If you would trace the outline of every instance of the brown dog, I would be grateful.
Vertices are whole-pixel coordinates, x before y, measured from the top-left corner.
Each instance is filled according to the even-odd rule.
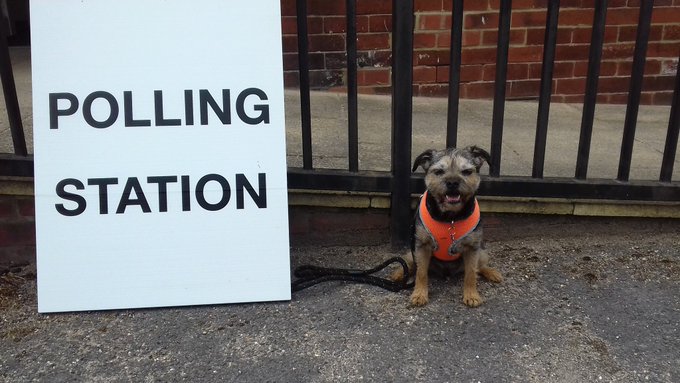
[[[479,171],[483,164],[490,161],[490,155],[485,151],[475,146],[471,146],[462,149],[428,150],[419,155],[414,162],[413,171],[421,166],[426,172],[425,180],[426,192],[422,198],[416,215],[412,258],[410,254],[405,258],[409,264],[409,269],[413,268],[413,258],[416,263],[415,285],[410,302],[416,306],[422,306],[428,303],[428,271],[432,268],[453,272],[464,270],[463,301],[467,306],[474,307],[479,306],[483,301],[477,290],[477,272],[492,282],[502,282],[502,277],[499,272],[488,266],[489,257],[482,245],[482,227],[479,221],[479,209],[475,196],[480,183]],[[400,280],[404,278],[403,271],[399,270],[392,275],[392,280]]]

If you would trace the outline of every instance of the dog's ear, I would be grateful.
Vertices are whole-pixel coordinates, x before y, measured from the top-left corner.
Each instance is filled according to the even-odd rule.
[[[491,161],[490,155],[487,151],[476,146],[469,146],[464,149],[468,151],[472,156],[474,164],[478,172],[483,164],[485,162],[490,165]]]
[[[413,166],[412,171],[415,172],[419,166],[423,168],[427,173],[428,168],[432,165],[435,150],[431,149],[428,149],[419,155],[415,160]]]

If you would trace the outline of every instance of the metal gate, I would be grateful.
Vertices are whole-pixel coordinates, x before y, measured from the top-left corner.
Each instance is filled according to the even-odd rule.
[[[508,176],[501,173],[501,145],[503,141],[505,94],[508,60],[510,21],[512,9],[511,0],[501,0],[500,5],[490,154],[492,158],[489,176],[485,178],[479,191],[481,195],[517,197],[656,201],[680,201],[680,183],[672,181],[672,175],[680,127],[680,70],[676,75],[674,92],[659,181],[629,181],[631,161],[653,5],[653,1],[641,1],[634,55],[617,179],[590,179],[587,173],[607,10],[607,0],[596,1],[593,23],[585,93],[576,166],[573,178],[544,178],[543,172],[560,4],[559,0],[548,1],[532,173],[524,176]],[[307,0],[296,0],[303,156],[303,167],[288,169],[288,188],[348,191],[383,192],[391,194],[391,232],[394,243],[404,243],[408,235],[411,194],[424,190],[423,177],[411,174],[412,120],[412,80],[414,13],[414,0],[393,0],[392,63],[392,133],[391,172],[362,171],[358,165],[357,51],[356,0],[346,0],[346,15],[348,142],[348,161],[346,170],[314,169],[312,161],[312,144],[307,21]],[[14,145],[14,154],[0,154],[0,176],[33,177],[32,157],[27,153],[6,40],[4,25],[0,25],[3,34],[0,39],[0,71]],[[449,89],[446,144],[450,147],[457,145],[459,93],[462,41],[463,0],[453,0],[452,12]]]

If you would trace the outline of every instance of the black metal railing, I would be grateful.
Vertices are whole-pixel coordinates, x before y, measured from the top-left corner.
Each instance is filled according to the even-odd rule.
[[[32,177],[33,173],[33,168],[32,157],[28,153],[15,83],[7,40],[9,28],[7,21],[4,17],[0,17],[0,75],[13,145],[13,153],[0,154],[0,175]]]
[[[492,159],[489,176],[485,178],[479,191],[481,195],[515,197],[660,201],[680,201],[680,182],[671,182],[680,128],[680,70],[677,73],[659,181],[629,181],[631,160],[653,4],[650,0],[640,2],[640,12],[618,173],[617,179],[588,179],[587,174],[607,11],[607,0],[595,1],[595,5],[584,101],[574,177],[544,178],[544,164],[557,36],[560,0],[548,0],[532,173],[525,176],[508,176],[503,174],[501,166],[510,23],[512,12],[512,0],[500,0],[495,86],[490,151]],[[414,7],[414,0],[393,0],[392,63],[392,131],[391,172],[361,170],[359,164],[357,89],[357,51],[356,0],[346,0],[347,20],[346,39],[348,123],[348,165],[345,170],[314,169],[308,53],[307,0],[296,0],[303,164],[301,168],[288,168],[288,188],[378,192],[391,193],[391,233],[395,244],[406,243],[411,216],[410,195],[424,191],[423,176],[411,174],[412,128],[412,91]],[[0,157],[0,175],[32,176],[32,158],[27,155],[5,35],[0,43],[0,69],[14,143],[14,153]],[[453,0],[451,36],[446,145],[456,147],[458,132],[458,113],[462,44],[464,0]]]
[[[631,159],[651,17],[654,2],[640,2],[640,12],[618,175],[617,179],[588,179],[587,174],[607,11],[607,0],[595,2],[592,33],[578,151],[574,178],[544,178],[544,166],[560,4],[559,0],[548,1],[532,172],[530,176],[504,176],[501,171],[501,150],[503,139],[504,115],[512,0],[501,0],[500,5],[490,153],[492,157],[489,176],[485,178],[480,189],[481,195],[547,198],[633,200],[648,201],[680,201],[680,184],[671,182],[680,120],[680,71],[677,77],[663,159],[659,181],[628,181]],[[412,117],[413,0],[393,0],[392,71],[392,172],[368,172],[352,167],[347,170],[315,170],[305,166],[301,169],[289,168],[289,188],[372,191],[391,193],[391,232],[394,243],[404,243],[408,234],[410,211],[409,196],[424,189],[422,176],[411,174]],[[446,144],[450,147],[457,145],[459,89],[462,48],[463,0],[453,0],[452,15]],[[348,99],[350,103],[356,102],[356,87],[350,85],[355,79],[356,46],[351,43],[355,38],[348,26]],[[307,37],[304,26],[298,30],[299,52],[306,52]],[[355,19],[353,0],[347,0],[348,22]],[[356,147],[356,135],[349,134],[350,148]],[[306,21],[306,12],[298,15],[298,23]],[[303,117],[309,108],[302,96]],[[304,155],[309,156],[312,148],[303,146]],[[303,8],[304,0],[298,0],[298,9]],[[350,149],[350,164],[354,155]],[[300,71],[308,70],[301,65]],[[301,88],[301,94],[308,91]],[[301,79],[307,74],[300,73]]]

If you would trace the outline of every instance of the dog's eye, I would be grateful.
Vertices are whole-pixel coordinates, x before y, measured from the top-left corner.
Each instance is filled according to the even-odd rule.
[[[444,174],[445,172],[444,170],[440,169],[434,169],[433,172],[434,175],[440,176]]]
[[[466,170],[462,170],[462,174],[466,176],[468,176],[472,174],[473,174],[473,170],[471,169],[464,169]]]

